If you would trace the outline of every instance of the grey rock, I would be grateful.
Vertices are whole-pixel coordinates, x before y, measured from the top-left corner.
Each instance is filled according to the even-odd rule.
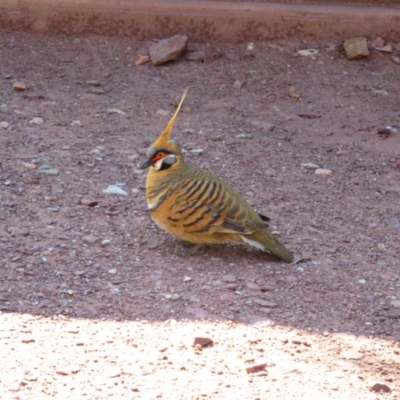
[[[119,187],[115,185],[109,185],[104,191],[103,189],[103,193],[114,194],[125,195],[125,196],[129,194],[126,191]]]
[[[38,170],[39,173],[43,173],[51,175],[58,175],[59,173],[58,169],[52,168],[48,168],[50,169]]]
[[[158,65],[174,60],[178,59],[181,54],[183,53],[186,48],[188,41],[188,37],[184,35],[177,35],[170,38],[165,39],[153,45],[149,49],[149,54],[153,65]]]

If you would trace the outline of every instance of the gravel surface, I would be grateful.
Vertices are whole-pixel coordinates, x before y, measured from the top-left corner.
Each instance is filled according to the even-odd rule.
[[[183,60],[156,67],[149,63],[134,65],[153,42],[138,42],[129,38],[42,36],[0,30],[0,254],[0,358],[0,391],[4,399],[70,398],[261,399],[379,399],[400,397],[400,66],[392,60],[400,51],[388,54],[372,49],[368,59],[348,62],[339,43],[283,40],[263,43],[222,45],[189,43],[189,51],[204,51],[205,63]],[[177,257],[175,239],[160,230],[148,216],[145,198],[145,173],[136,167],[145,157],[146,149],[166,125],[185,86],[191,87],[172,134],[181,144],[189,161],[214,172],[237,188],[255,209],[271,218],[271,228],[294,253],[298,262],[287,265],[268,255],[239,244],[206,247],[191,257]],[[210,345],[193,344],[197,336],[213,340]],[[308,56],[300,56],[298,50],[317,49]]]

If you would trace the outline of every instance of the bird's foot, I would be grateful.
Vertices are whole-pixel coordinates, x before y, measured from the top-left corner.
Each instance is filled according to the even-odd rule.
[[[175,255],[177,255],[181,257],[185,257],[190,256],[198,252],[202,245],[197,245],[189,242],[176,239],[175,242],[176,244],[174,249],[172,249],[171,253]]]

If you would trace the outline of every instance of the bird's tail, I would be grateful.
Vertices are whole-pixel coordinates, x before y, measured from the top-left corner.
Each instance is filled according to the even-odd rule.
[[[258,231],[251,234],[241,235],[240,236],[243,241],[255,247],[268,252],[272,254],[286,262],[290,262],[293,260],[293,256],[291,252],[281,243],[278,240],[271,232],[266,229]]]

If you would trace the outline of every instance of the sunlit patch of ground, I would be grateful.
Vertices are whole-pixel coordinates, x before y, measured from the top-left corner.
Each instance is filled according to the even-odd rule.
[[[212,321],[169,321],[158,323],[143,321],[121,321],[72,319],[59,316],[50,318],[12,313],[0,315],[0,354],[2,361],[0,372],[0,389],[3,399],[34,399],[43,398],[74,399],[81,398],[98,399],[113,398],[130,399],[135,398],[194,399],[201,398],[224,399],[296,399],[301,398],[312,399],[358,399],[397,398],[400,373],[400,346],[384,340],[339,333],[333,334],[326,332],[319,334],[278,326],[268,321],[252,325]],[[201,349],[193,346],[194,338],[199,336],[213,339],[213,345]],[[377,394],[369,389],[376,383],[386,384],[393,392]],[[265,370],[248,374],[245,368],[266,363]]]

